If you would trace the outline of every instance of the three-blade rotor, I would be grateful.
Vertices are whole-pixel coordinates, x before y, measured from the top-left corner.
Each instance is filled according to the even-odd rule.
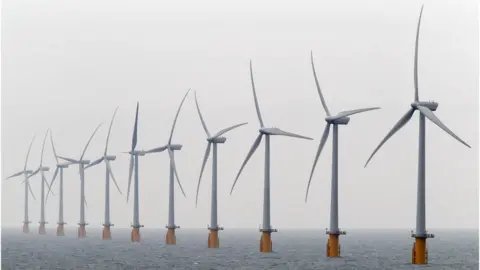
[[[256,110],[258,119],[260,124],[259,134],[255,140],[246,157],[242,164],[240,169],[236,177],[231,189],[230,194],[232,194],[234,188],[238,180],[241,173],[253,154],[256,150],[261,142],[263,135],[269,136],[270,135],[276,135],[292,137],[304,139],[312,140],[312,138],[307,137],[293,133],[282,130],[278,128],[265,128],[263,120],[260,111],[256,91],[253,75],[252,63],[250,60],[250,77],[251,81],[254,100]]]
[[[375,149],[368,159],[364,167],[366,167],[373,157],[378,151],[386,142],[390,138],[404,126],[412,117],[415,111],[418,110],[421,114],[443,130],[455,139],[461,143],[469,148],[472,148],[466,142],[461,139],[455,134],[443,123],[439,120],[437,116],[432,112],[438,108],[438,103],[434,102],[423,102],[419,101],[418,78],[418,49],[420,32],[421,20],[423,12],[423,4],[422,6],[418,21],[416,36],[415,46],[414,67],[414,86],[415,90],[414,101],[411,105],[411,107],[406,113],[392,128],[382,140],[378,146]]]
[[[236,128],[247,124],[247,122],[242,123],[231,126],[227,128],[223,129],[218,132],[213,136],[211,136],[209,132],[203,117],[198,103],[196,91],[195,92],[195,101],[198,114],[201,121],[201,123],[207,135],[207,147],[204,156],[203,160],[200,174],[197,186],[195,205],[197,206],[198,202],[199,187],[200,187],[201,180],[204,170],[206,164],[209,157],[210,152],[212,144],[213,143],[217,143],[216,140],[226,133]]]
[[[309,190],[310,185],[318,160],[323,149],[325,145],[329,135],[331,125],[337,125],[341,124],[346,125],[349,121],[349,116],[360,113],[369,111],[374,110],[381,109],[378,107],[374,107],[343,111],[332,117],[329,111],[318,80],[313,59],[313,52],[311,52],[311,64],[317,90],[323,107],[327,116],[325,120],[327,122],[318,147],[310,174],[309,180],[307,186],[306,192],[305,201],[307,201]]]

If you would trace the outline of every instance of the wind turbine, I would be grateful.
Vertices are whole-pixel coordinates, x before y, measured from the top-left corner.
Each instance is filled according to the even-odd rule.
[[[131,183],[132,174],[134,169],[135,178],[134,179],[134,209],[132,229],[131,236],[131,242],[140,242],[140,227],[144,227],[144,225],[140,225],[139,218],[139,192],[138,194],[139,185],[138,164],[139,166],[138,156],[144,156],[147,152],[143,150],[136,150],[137,140],[138,114],[139,108],[139,104],[137,101],[135,120],[132,141],[131,149],[128,153],[130,154],[129,179],[127,193],[127,202],[128,202]]]
[[[419,147],[417,197],[416,230],[411,236],[415,238],[415,242],[412,249],[412,264],[428,264],[428,251],[426,247],[426,238],[434,238],[434,235],[427,232],[425,219],[425,142],[425,117],[427,118],[461,143],[470,148],[470,146],[456,135],[432,113],[438,108],[438,103],[433,101],[419,101],[418,86],[418,45],[421,19],[423,11],[423,4],[418,21],[415,49],[414,70],[414,81],[415,91],[414,102],[410,104],[411,108],[407,112],[394,126],[387,134],[370,156],[365,165],[365,168],[369,162],[382,145],[408,122],[412,117],[416,110],[420,111],[419,118]]]
[[[44,151],[45,143],[49,130],[47,130],[43,141],[41,153],[41,159],[40,164],[38,168],[35,172],[33,172],[31,176],[33,176],[40,172],[41,178],[41,211],[39,224],[39,234],[42,235],[46,234],[45,225],[45,224],[49,224],[45,220],[45,188],[44,183],[45,185],[46,183],[50,190],[50,187],[45,177],[45,172],[49,171],[49,167],[45,166],[43,166],[43,155]]]
[[[265,135],[265,158],[264,181],[264,191],[263,214],[263,223],[260,232],[262,232],[260,243],[260,252],[272,252],[271,232],[277,232],[277,230],[272,228],[270,222],[270,135],[279,135],[311,140],[312,138],[307,137],[284,131],[278,128],[269,128],[265,127],[261,116],[256,94],[253,77],[252,64],[250,60],[250,74],[256,110],[260,125],[259,134],[254,142],[245,159],[237,175],[230,192],[232,195],[233,190],[242,171],[249,160],[260,144],[263,136]]]
[[[113,115],[108,132],[104,154],[103,156],[86,166],[85,169],[89,168],[101,163],[103,161],[105,162],[106,170],[106,174],[105,205],[105,221],[103,225],[104,227],[102,235],[102,240],[111,240],[111,234],[110,227],[115,225],[110,223],[110,175],[120,194],[122,193],[113,175],[111,168],[110,161],[114,161],[117,157],[113,155],[107,155],[108,144],[112,126],[118,107],[117,107]]]
[[[28,192],[30,191],[31,195],[35,201],[35,197],[29,183],[29,178],[33,171],[31,170],[27,170],[27,165],[30,151],[34,140],[35,140],[35,136],[34,136],[29,146],[27,153],[23,170],[12,175],[6,178],[5,180],[22,175],[23,173],[24,178],[23,182],[25,186],[24,191],[24,214],[23,229],[23,233],[28,234],[29,232],[29,223],[31,223],[31,221],[29,221],[28,212]]]
[[[101,124],[99,124],[90,137],[81,155],[79,160],[71,158],[63,157],[60,156],[58,157],[73,164],[79,164],[80,182],[80,220],[78,224],[79,225],[78,232],[78,238],[82,238],[86,237],[86,231],[85,226],[89,224],[85,222],[85,214],[84,210],[86,201],[85,202],[84,187],[84,166],[89,164],[91,160],[84,160],[83,158],[88,147],[93,137],[99,128],[100,128]]]
[[[182,146],[181,144],[173,144],[171,143],[176,122],[180,112],[182,106],[190,90],[188,89],[181,102],[176,113],[173,124],[171,129],[170,136],[168,142],[165,146],[158,147],[150,150],[145,153],[154,153],[163,152],[164,150],[168,150],[169,157],[170,161],[170,168],[169,191],[169,212],[168,225],[166,225],[167,230],[166,237],[166,245],[175,245],[176,241],[175,230],[181,226],[175,225],[174,202],[174,173],[182,193],[186,198],[185,193],[181,184],[179,180],[175,164],[174,155],[174,151],[181,150]]]
[[[219,242],[218,231],[224,228],[218,226],[217,217],[217,144],[222,144],[226,142],[226,138],[221,136],[229,131],[239,127],[248,124],[246,122],[229,127],[221,130],[212,136],[208,130],[204,120],[201,113],[198,103],[196,92],[195,93],[195,100],[198,113],[203,127],[207,135],[207,142],[208,142],[204,157],[198,182],[196,196],[196,204],[197,206],[199,190],[201,179],[207,161],[209,157],[210,151],[213,144],[212,179],[211,206],[211,220],[210,225],[208,228],[210,231],[208,238],[208,248],[219,248]]]
[[[68,162],[60,163],[57,155],[53,140],[52,132],[50,130],[50,138],[53,151],[56,161],[56,168],[53,176],[49,186],[49,191],[48,191],[46,196],[45,203],[46,203],[48,199],[48,195],[50,194],[51,190],[51,188],[58,174],[60,175],[59,178],[59,214],[59,218],[58,218],[56,235],[59,236],[64,236],[65,234],[64,229],[64,225],[68,224],[64,221],[63,209],[64,211],[63,204],[63,170],[67,168],[72,163]]]
[[[326,251],[327,257],[340,257],[340,252],[339,235],[345,235],[346,231],[341,231],[338,226],[338,125],[347,125],[351,119],[347,116],[378,109],[380,107],[376,107],[360,109],[343,111],[334,116],[331,115],[327,107],[325,100],[321,91],[317,77],[313,60],[313,53],[311,53],[311,63],[317,89],[322,104],[327,116],[325,120],[327,123],[324,130],[314,161],[311,171],[307,187],[305,201],[307,201],[309,189],[314,171],[321,152],[329,136],[330,127],[333,125],[332,170],[330,218],[330,229],[325,233],[329,235]]]

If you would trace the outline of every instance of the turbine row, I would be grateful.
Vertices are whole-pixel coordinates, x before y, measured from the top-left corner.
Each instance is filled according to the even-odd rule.
[[[41,216],[39,234],[45,234],[45,217],[44,206],[56,177],[60,175],[59,217],[57,235],[64,235],[63,204],[63,169],[74,164],[79,165],[80,183],[80,219],[78,233],[79,239],[86,236],[85,208],[86,204],[84,193],[85,170],[103,162],[105,166],[106,183],[105,206],[105,217],[103,239],[111,239],[110,227],[114,225],[110,221],[110,177],[121,195],[122,193],[114,177],[110,163],[117,158],[113,155],[109,155],[107,150],[112,127],[118,107],[113,115],[109,128],[103,155],[92,162],[83,158],[92,139],[101,125],[98,125],[88,140],[79,159],[57,156],[50,131],[50,138],[57,165],[50,184],[46,181],[44,173],[50,169],[43,165],[43,153],[48,130],[43,142],[39,167],[34,171],[26,167],[33,139],[29,146],[23,170],[9,177],[24,175],[25,193],[25,214],[23,231],[28,234],[28,191],[34,196],[28,180],[40,171],[41,179]],[[423,10],[422,6],[418,22],[415,46],[414,69],[414,101],[410,104],[411,108],[407,112],[386,135],[367,160],[365,168],[384,143],[406,124],[417,109],[420,113],[419,149],[416,232],[411,235],[416,239],[412,251],[412,263],[423,264],[427,262],[426,239],[434,236],[427,232],[425,222],[425,117],[431,121],[447,133],[466,146],[470,147],[435,116],[434,112],[439,104],[432,101],[420,101],[418,86],[418,49],[420,26]],[[131,147],[127,152],[130,156],[126,199],[128,203],[133,178],[133,219],[131,237],[132,243],[141,241],[140,230],[141,226],[139,211],[139,157],[154,153],[167,152],[169,156],[169,208],[167,231],[165,238],[166,244],[176,244],[175,230],[180,228],[175,222],[175,202],[174,185],[176,181],[184,197],[186,196],[179,178],[175,163],[174,152],[182,150],[182,145],[172,143],[175,127],[182,107],[191,89],[185,93],[179,105],[170,131],[170,135],[166,144],[149,150],[137,150],[139,106],[137,101]],[[317,92],[326,115],[325,120],[326,124],[314,158],[306,188],[305,201],[307,201],[310,187],[318,160],[332,130],[332,169],[330,215],[330,223],[328,231],[327,257],[338,257],[341,253],[339,236],[347,234],[339,228],[338,213],[338,148],[339,142],[338,138],[339,126],[348,124],[352,115],[380,109],[380,107],[372,107],[342,111],[334,115],[329,110],[320,86],[315,67],[312,51],[310,55],[311,66]],[[243,170],[264,139],[265,146],[264,177],[263,222],[260,230],[261,235],[259,248],[261,252],[272,252],[271,233],[278,231],[271,226],[270,211],[270,136],[282,136],[308,140],[312,138],[283,130],[279,128],[266,126],[263,120],[257,96],[253,73],[252,62],[250,61],[250,78],[255,108],[259,124],[258,134],[239,169],[229,193],[232,194]],[[247,124],[247,122],[236,124],[220,130],[212,135],[207,127],[195,91],[195,103],[200,122],[206,134],[207,145],[201,165],[196,192],[195,205],[198,201],[199,189],[206,164],[212,151],[211,221],[208,227],[209,233],[207,241],[209,248],[218,248],[220,244],[218,232],[224,228],[219,226],[217,212],[218,203],[217,198],[217,146],[226,142],[225,133]],[[44,201],[44,183],[50,189]],[[60,163],[59,158],[67,162]]]

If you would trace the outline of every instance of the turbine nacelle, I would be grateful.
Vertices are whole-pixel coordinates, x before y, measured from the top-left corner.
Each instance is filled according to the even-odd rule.
[[[343,125],[347,125],[349,123],[350,119],[348,116],[343,117],[333,116],[329,116],[325,118],[325,121],[330,124]]]
[[[68,168],[68,166],[72,163],[60,163],[62,164],[58,164],[57,167],[62,168]]]
[[[168,145],[168,148],[172,150],[180,150],[182,149],[182,145],[180,144],[172,144]]]
[[[91,161],[89,160],[81,160],[77,163],[80,164],[86,165],[90,164]]]
[[[116,158],[116,156],[108,155],[104,156],[104,159],[110,161],[114,161]]]
[[[415,109],[419,109],[416,107],[420,106],[425,107],[432,111],[436,111],[437,107],[438,107],[438,103],[433,101],[427,101],[429,102],[421,101],[417,101],[412,103],[411,102],[411,107]]]
[[[213,143],[217,143],[222,144],[226,142],[226,137],[211,137],[207,138],[207,141]]]
[[[42,166],[44,167],[40,167],[39,170],[42,171],[49,171],[50,168],[46,166]]]
[[[133,152],[131,151],[128,153],[132,155],[143,156],[146,154],[146,151],[142,150],[134,150]]]
[[[26,170],[25,173],[28,174],[32,174],[33,172],[33,170]]]

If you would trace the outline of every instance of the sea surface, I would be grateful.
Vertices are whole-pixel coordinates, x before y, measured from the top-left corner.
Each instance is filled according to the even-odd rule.
[[[228,229],[220,232],[220,249],[206,249],[208,231],[204,229],[177,229],[177,246],[164,246],[165,229],[142,229],[142,243],[130,244],[130,229],[112,228],[112,241],[101,241],[101,228],[87,227],[87,239],[76,239],[76,228],[67,226],[66,237],[56,237],[54,228],[48,228],[46,236],[37,235],[37,228],[32,226],[30,235],[22,235],[20,226],[16,229],[1,229],[2,241],[1,245],[2,269],[182,269],[375,269],[479,269],[479,239],[478,230],[444,230],[432,231],[437,237],[428,240],[429,256],[429,266],[411,266],[411,250],[413,241],[408,230],[349,230],[346,236],[341,237],[342,258],[327,259],[325,255],[327,235],[322,230],[301,230],[285,229],[273,234],[272,239],[274,252],[265,255],[259,252],[260,233],[255,229]]]

